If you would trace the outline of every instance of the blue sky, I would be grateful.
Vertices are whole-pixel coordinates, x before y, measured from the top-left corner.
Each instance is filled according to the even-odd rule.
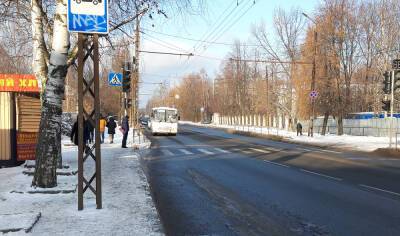
[[[190,14],[182,16],[170,16],[167,20],[160,17],[153,21],[147,20],[143,22],[142,27],[144,32],[141,39],[141,50],[181,53],[193,53],[200,56],[194,56],[189,59],[185,56],[181,56],[159,55],[142,53],[140,65],[141,71],[141,81],[148,82],[157,82],[168,81],[171,86],[178,84],[181,77],[185,74],[200,71],[202,68],[206,70],[209,76],[213,78],[220,68],[221,62],[218,58],[225,58],[231,49],[231,45],[201,43],[193,40],[187,40],[180,37],[230,44],[237,40],[246,41],[248,42],[251,38],[252,27],[264,22],[267,28],[273,30],[273,25],[272,25],[274,10],[279,7],[288,10],[292,8],[300,7],[303,11],[312,15],[320,0],[277,0],[273,1],[265,0],[256,0],[253,6],[253,0],[205,0],[208,9],[201,15]],[[141,84],[140,89],[140,107],[144,107],[153,92],[158,85],[150,84]],[[175,37],[167,35],[174,35]]]

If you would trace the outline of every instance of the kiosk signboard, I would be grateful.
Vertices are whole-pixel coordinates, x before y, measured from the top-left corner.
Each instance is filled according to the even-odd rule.
[[[39,84],[37,80],[34,75],[28,74],[0,74],[0,91],[5,92],[36,92],[36,93],[40,91]]]

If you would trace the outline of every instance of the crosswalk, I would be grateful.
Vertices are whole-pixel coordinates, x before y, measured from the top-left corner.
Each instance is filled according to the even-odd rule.
[[[174,156],[197,155],[208,155],[231,154],[236,154],[240,153],[250,155],[263,155],[272,153],[274,150],[269,149],[268,147],[262,148],[250,148],[246,147],[242,148],[232,147],[227,147],[221,148],[217,147],[185,148],[166,148],[164,147],[160,149],[164,157],[165,156]]]

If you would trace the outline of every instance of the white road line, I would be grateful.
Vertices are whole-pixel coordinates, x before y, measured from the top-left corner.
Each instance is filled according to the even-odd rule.
[[[359,160],[374,161],[400,161],[400,159],[396,158],[375,158],[359,157],[349,157],[351,158],[347,158],[345,159],[354,160]]]
[[[328,175],[322,174],[315,172],[310,171],[303,169],[301,169],[301,171],[312,174],[327,178],[332,179],[338,181],[342,181],[342,179],[340,178],[333,177]]]
[[[256,148],[248,148],[250,149],[258,152],[267,153],[272,153],[270,151]]]
[[[380,191],[391,194],[398,196],[400,196],[400,193],[393,192],[391,191],[378,188],[362,184],[359,184],[359,186],[364,187],[366,188],[375,190]]]
[[[252,152],[248,150],[242,149],[240,151],[247,154],[251,154]]]
[[[174,155],[172,152],[166,149],[162,149],[161,151],[162,151],[164,155],[170,156]]]
[[[209,151],[205,149],[196,149],[199,151],[205,154],[210,155],[215,153]]]
[[[241,150],[242,149],[235,148],[231,149],[236,152],[240,152]]]
[[[266,160],[262,160],[265,162],[276,165],[288,168],[290,168],[290,166],[282,164],[279,163]]]
[[[237,148],[233,148],[235,149],[231,149],[236,152],[240,152],[248,154],[251,154],[253,152],[246,150]]]
[[[282,151],[282,149],[278,149],[267,146],[266,149],[277,152]]]
[[[314,150],[303,148],[297,148],[297,149],[310,152],[314,151]]]
[[[328,152],[338,154],[342,154],[342,152],[329,150],[323,150],[321,151]]]
[[[303,148],[299,148],[297,149],[309,152],[313,152],[324,153],[328,152],[331,153],[340,154],[343,152],[334,151],[330,150],[326,150],[312,149]]]
[[[213,148],[216,150],[223,153],[231,153],[229,151],[219,148]]]
[[[185,149],[179,149],[179,151],[187,155],[190,155],[195,154]]]

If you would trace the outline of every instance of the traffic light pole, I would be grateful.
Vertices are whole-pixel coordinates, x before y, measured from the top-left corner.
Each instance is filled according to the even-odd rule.
[[[392,77],[391,82],[391,92],[390,115],[391,113],[390,117],[389,132],[389,148],[392,148],[393,132],[393,126],[394,119],[393,115],[394,105],[394,97],[395,79],[395,71],[392,71],[391,76]]]
[[[127,105],[128,101],[128,96],[127,92],[124,92],[124,104],[123,102],[124,106],[124,116],[127,116],[128,114],[127,107],[128,109],[128,103]]]

